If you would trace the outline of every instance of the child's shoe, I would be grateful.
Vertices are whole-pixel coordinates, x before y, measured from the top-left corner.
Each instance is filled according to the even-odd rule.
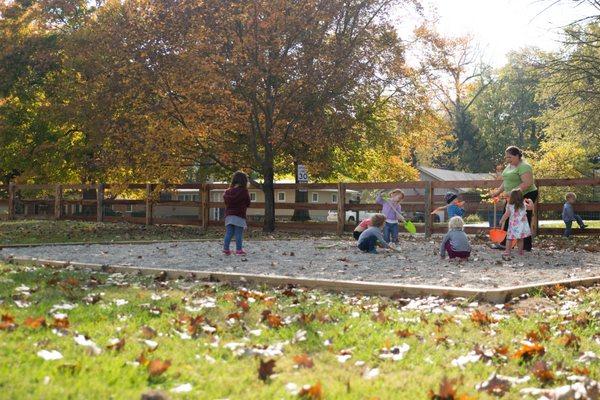
[[[587,228],[589,226],[585,224],[584,224],[580,226],[580,229],[583,230]]]
[[[232,254],[231,250],[223,250],[223,254],[228,256]]]
[[[240,256],[244,256],[248,254],[242,249],[243,250],[237,250],[235,254]]]

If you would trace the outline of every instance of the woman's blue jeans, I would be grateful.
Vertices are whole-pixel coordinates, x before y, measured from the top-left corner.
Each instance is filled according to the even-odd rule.
[[[242,240],[244,228],[242,227],[231,224],[226,226],[226,231],[224,241],[224,250],[229,250],[231,241],[233,237],[235,237],[236,245],[236,251],[242,250]]]

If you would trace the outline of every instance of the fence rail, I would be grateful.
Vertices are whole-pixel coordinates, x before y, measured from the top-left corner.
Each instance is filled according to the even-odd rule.
[[[210,201],[211,190],[223,190],[227,188],[226,184],[193,183],[181,184],[103,184],[12,184],[0,186],[0,192],[8,193],[8,198],[0,200],[0,206],[7,206],[9,221],[18,218],[16,210],[17,203],[24,208],[24,216],[28,215],[28,209],[43,209],[47,218],[107,222],[124,221],[143,224],[177,224],[198,225],[205,229],[210,226],[223,225],[220,221],[210,220],[210,209],[225,208],[223,201]],[[337,210],[337,222],[276,222],[276,229],[291,230],[332,231],[340,234],[353,229],[354,225],[346,222],[346,212],[372,211],[380,209],[379,205],[372,203],[355,203],[346,201],[346,191],[398,189],[414,189],[416,193],[407,193],[401,208],[408,212],[423,212],[424,223],[417,226],[417,232],[423,232],[428,236],[436,232],[444,232],[446,227],[436,226],[431,211],[438,205],[444,204],[444,196],[435,193],[436,189],[471,188],[486,189],[498,187],[502,182],[498,180],[460,181],[371,182],[294,184],[274,184],[275,190],[335,190],[338,201],[329,203],[300,202],[296,203],[275,202],[275,210]],[[600,185],[600,178],[587,179],[537,179],[536,184],[541,193],[547,187],[592,187]],[[563,229],[539,227],[539,212],[556,212],[562,209],[563,203],[543,203],[537,202],[531,229],[538,234],[559,234]],[[156,215],[156,207],[191,207],[197,209],[197,214],[189,218],[167,218]],[[158,187],[162,190],[190,190],[198,196],[199,201],[164,199],[157,198],[155,191]],[[110,206],[137,206],[143,205],[143,216],[126,215],[120,216],[110,215]],[[112,190],[142,190],[143,194],[137,199],[123,199],[108,195]],[[600,202],[587,202],[574,205],[577,212],[600,212]],[[66,206],[89,207],[92,215],[70,215],[64,211]],[[19,191],[37,191],[43,191],[45,197],[40,199],[20,198]],[[468,233],[484,232],[488,228],[466,227]],[[264,202],[252,202],[250,209],[264,209]],[[577,233],[600,235],[600,229],[589,229]],[[73,191],[88,192],[87,197],[73,198]],[[249,226],[262,226],[259,222],[249,220]],[[484,205],[484,211],[492,210],[490,205]],[[475,206],[475,210],[481,210],[479,201]]]

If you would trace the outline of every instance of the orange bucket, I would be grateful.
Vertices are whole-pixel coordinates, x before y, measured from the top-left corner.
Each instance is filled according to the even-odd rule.
[[[491,229],[489,232],[489,237],[492,242],[496,243],[500,243],[505,239],[507,232],[501,229]]]

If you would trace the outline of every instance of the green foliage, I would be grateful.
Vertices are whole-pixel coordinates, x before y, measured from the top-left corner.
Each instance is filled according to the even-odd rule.
[[[478,127],[480,140],[483,146],[483,151],[481,155],[487,159],[483,170],[490,170],[504,159],[504,150],[511,145],[515,145],[521,148],[536,151],[544,134],[543,128],[544,124],[537,119],[545,107],[536,100],[536,92],[540,83],[542,75],[539,68],[543,55],[534,49],[526,49],[509,55],[507,64],[498,70],[490,80],[489,86],[480,95],[473,104],[472,111],[474,124]],[[480,88],[476,86],[471,90],[476,91]]]

